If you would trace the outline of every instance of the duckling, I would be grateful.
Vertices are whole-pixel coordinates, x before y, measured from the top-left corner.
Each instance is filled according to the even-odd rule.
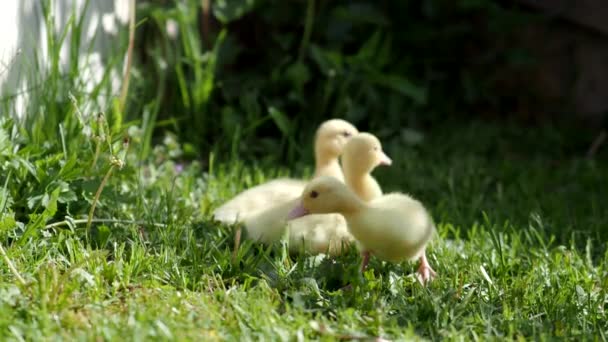
[[[381,196],[367,203],[361,199],[351,190],[338,180],[331,177],[320,177],[311,181],[305,188],[300,197],[300,202],[290,212],[288,216],[290,220],[311,214],[340,213],[346,219],[349,231],[359,243],[363,253],[361,270],[364,271],[369,260],[370,253],[375,255],[381,259],[393,262],[422,258],[426,246],[435,231],[435,226],[431,217],[423,205],[418,201],[407,195],[399,193],[393,193]],[[418,271],[419,277],[423,283],[428,281],[435,273],[426,262],[420,265]]]
[[[243,221],[252,216],[277,204],[283,204],[298,197],[306,184],[306,181],[286,178],[280,178],[251,188],[239,194],[215,210],[213,216],[216,220],[226,223],[234,223]],[[314,177],[323,175],[343,179],[343,174],[338,159],[347,140],[352,136],[358,133],[357,129],[347,121],[339,119],[331,119],[321,124],[317,130],[315,138],[315,155],[316,167]]]
[[[367,202],[382,195],[382,191],[376,180],[371,176],[371,172],[379,165],[391,165],[392,161],[383,151],[380,141],[373,135],[369,133],[359,133],[351,138],[346,144],[341,159],[346,183],[355,193],[358,197]],[[341,254],[346,246],[353,242],[353,237],[348,231],[346,222],[343,216],[339,214],[325,214],[321,215],[311,215],[288,222],[289,238],[289,247],[292,252],[305,250],[314,253],[327,253],[334,256]],[[298,198],[285,206],[282,221],[286,220],[289,210],[297,204]],[[277,224],[281,224],[280,220]]]
[[[379,165],[391,166],[392,160],[383,152],[381,143],[375,136],[369,133],[363,132],[352,138],[345,146],[341,160],[346,183],[350,189],[354,191],[362,200],[367,202],[381,196],[382,192],[381,188],[375,179],[371,176],[371,172]]]

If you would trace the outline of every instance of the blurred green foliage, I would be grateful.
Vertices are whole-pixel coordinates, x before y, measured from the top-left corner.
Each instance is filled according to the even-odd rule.
[[[460,115],[473,108],[502,105],[493,91],[492,69],[511,63],[520,63],[525,53],[502,50],[488,43],[505,38],[513,29],[532,19],[529,14],[492,0],[356,1],[273,1],[267,0],[211,1],[210,10],[203,10],[204,1],[185,0],[181,1],[139,1],[138,18],[149,18],[138,30],[140,79],[140,88],[131,93],[134,99],[156,98],[144,111],[161,123],[168,124],[180,135],[206,152],[214,148],[229,149],[230,143],[216,143],[232,141],[232,151],[246,158],[258,158],[273,150],[272,158],[308,155],[302,148],[302,141],[309,138],[319,122],[330,117],[343,117],[365,130],[369,130],[384,138],[400,134],[403,127],[417,128]]]

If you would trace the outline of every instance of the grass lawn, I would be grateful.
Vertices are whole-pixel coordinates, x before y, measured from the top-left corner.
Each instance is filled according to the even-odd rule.
[[[288,254],[283,244],[267,247],[245,241],[233,261],[233,228],[210,221],[210,212],[226,199],[249,186],[280,175],[308,176],[311,167],[288,166],[269,161],[252,163],[210,155],[191,163],[180,162],[184,147],[171,135],[152,148],[147,159],[140,158],[146,145],[145,131],[132,126],[128,146],[101,121],[84,122],[106,141],[87,136],[78,121],[69,118],[62,124],[62,139],[49,140],[4,118],[0,135],[0,170],[2,266],[0,270],[0,338],[16,340],[96,339],[111,340],[220,340],[229,339],[274,340],[315,339],[330,340],[383,338],[388,339],[497,340],[528,339],[606,340],[608,336],[608,253],[605,246],[608,239],[608,166],[605,148],[593,160],[584,157],[586,139],[553,130],[492,123],[446,124],[427,130],[421,143],[411,144],[399,136],[384,138],[385,151],[394,159],[394,165],[374,172],[385,191],[401,190],[413,194],[430,208],[440,232],[428,250],[429,258],[439,277],[427,287],[420,286],[412,275],[417,265],[412,263],[388,264],[373,258],[366,274],[357,274],[359,259],[356,249],[336,259]],[[96,204],[90,228],[86,225],[92,203]],[[339,289],[349,283],[354,286],[346,291]]]
[[[484,84],[477,87],[457,53],[451,63],[467,81],[464,85],[444,78],[441,61],[452,48],[429,39],[440,37],[462,47],[460,19],[455,27],[438,25],[442,17],[428,19],[426,29],[403,36],[390,31],[390,21],[364,6],[341,7],[315,19],[315,1],[306,1],[306,14],[290,4],[268,3],[259,17],[277,20],[273,34],[257,28],[252,46],[240,45],[239,32],[248,34],[249,27],[220,26],[210,44],[204,43],[198,16],[205,1],[138,2],[138,46],[129,83],[122,79],[124,92],[116,93],[110,70],[121,66],[129,39],[125,31],[116,40],[117,55],[109,57],[100,84],[85,88],[84,55],[79,55],[83,20],[71,16],[64,30],[47,30],[48,65],[33,65],[29,72],[35,76],[23,121],[9,115],[18,104],[12,96],[0,98],[0,340],[136,340],[432,340],[608,340],[608,147],[602,145],[591,159],[585,155],[594,137],[569,128],[519,126],[503,121],[450,122],[441,115],[461,108],[437,94],[458,97],[462,90],[485,99]],[[245,240],[234,253],[234,228],[210,220],[212,210],[242,190],[278,176],[309,177],[312,171],[311,135],[301,141],[317,120],[331,115],[349,117],[379,129],[377,133],[394,165],[373,172],[385,192],[404,191],[421,200],[433,215],[439,231],[426,253],[438,276],[427,288],[414,280],[415,263],[386,264],[373,257],[365,274],[358,273],[360,258],[355,248],[335,259],[308,255],[289,255],[283,242],[268,247]],[[442,49],[424,52],[392,50],[409,41]],[[59,46],[71,43],[69,65],[62,71]],[[402,122],[421,123],[437,122],[416,132],[403,130]],[[178,22],[179,39],[165,37],[165,26]],[[296,19],[290,31],[281,11]],[[432,2],[423,2],[424,12],[434,12]],[[45,11],[46,23],[52,26],[52,13]],[[299,162],[283,164],[276,155]],[[320,2],[319,14],[333,2]],[[242,12],[223,12],[237,20]],[[475,8],[475,1],[457,5]]]

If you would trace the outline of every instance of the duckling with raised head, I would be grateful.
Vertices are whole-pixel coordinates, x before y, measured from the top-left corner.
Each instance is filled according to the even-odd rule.
[[[426,246],[435,231],[435,226],[431,217],[423,205],[418,201],[407,195],[399,193],[393,193],[381,196],[366,203],[344,184],[332,177],[320,177],[311,181],[302,192],[299,203],[289,212],[288,219],[293,219],[312,214],[337,213],[343,215],[346,220],[349,231],[359,243],[363,252],[362,271],[367,265],[370,253],[384,260],[395,262],[406,260],[412,260],[422,257]],[[417,270],[422,282],[429,281],[434,272],[427,263]]]
[[[377,166],[382,165],[390,166],[393,162],[383,151],[382,146],[377,137],[369,133],[362,132],[351,139],[345,146],[341,160],[346,183],[349,188],[356,193],[358,197],[367,202],[381,196],[383,193],[380,186],[371,174],[371,173]]]
[[[307,181],[287,178],[280,178],[251,188],[237,195],[214,211],[213,216],[216,220],[230,224],[246,220],[254,215],[275,205],[285,203],[298,197]],[[345,120],[337,119],[331,119],[320,125],[315,136],[315,171],[314,176],[331,176],[343,180],[343,174],[338,159],[347,140],[359,132],[354,126]]]
[[[391,165],[392,161],[383,151],[380,141],[373,135],[369,133],[359,133],[351,138],[345,145],[341,160],[346,183],[355,193],[361,199],[366,202],[382,195],[382,191],[376,180],[371,176],[371,172],[379,165]],[[324,214],[320,215],[311,215],[288,222],[289,238],[289,246],[291,251],[306,251],[314,253],[327,253],[334,256],[341,254],[346,246],[353,242],[353,237],[348,231],[346,222],[343,216],[339,214]],[[297,203],[298,199],[296,199],[285,206],[282,221],[286,220],[289,212]]]

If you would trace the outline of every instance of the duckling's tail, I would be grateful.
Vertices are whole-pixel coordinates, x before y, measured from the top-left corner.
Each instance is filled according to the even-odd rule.
[[[225,208],[219,208],[218,210],[214,211],[213,216],[214,219],[223,223],[230,224],[234,224],[238,222],[242,221],[243,218],[241,216],[238,210],[236,210],[228,208],[224,209]]]

